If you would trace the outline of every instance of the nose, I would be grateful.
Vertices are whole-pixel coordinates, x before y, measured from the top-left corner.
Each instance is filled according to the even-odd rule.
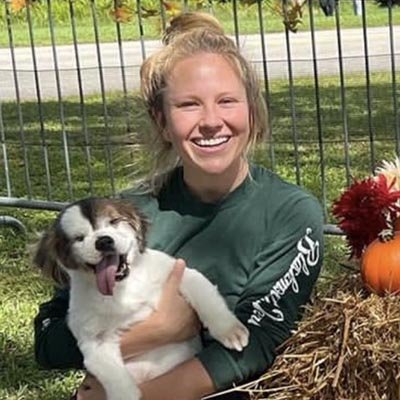
[[[110,237],[105,235],[98,238],[97,239],[95,242],[95,246],[96,250],[101,251],[114,251],[115,249],[114,242],[113,238]]]
[[[199,129],[201,133],[206,134],[215,134],[221,129],[223,125],[223,121],[221,117],[218,112],[217,106],[215,105],[205,107],[199,123]]]

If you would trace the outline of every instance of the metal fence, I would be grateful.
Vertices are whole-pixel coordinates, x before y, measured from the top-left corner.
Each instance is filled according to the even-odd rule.
[[[146,160],[136,147],[147,128],[138,99],[133,96],[138,87],[139,68],[142,61],[158,47],[160,32],[174,13],[186,9],[198,9],[215,14],[223,23],[247,58],[254,63],[269,107],[271,133],[267,146],[256,153],[255,158],[287,179],[304,186],[320,198],[328,221],[331,202],[353,177],[371,173],[379,160],[391,158],[400,151],[399,78],[400,32],[400,9],[394,0],[387,0],[387,7],[378,7],[374,0],[293,0],[199,1],[114,0],[111,4],[104,0],[0,0],[0,202],[0,206],[58,210],[67,202],[88,195],[113,195],[131,183],[133,173],[131,165],[146,165]],[[2,216],[0,223],[20,224],[13,217]],[[352,17],[354,27],[346,29]]]

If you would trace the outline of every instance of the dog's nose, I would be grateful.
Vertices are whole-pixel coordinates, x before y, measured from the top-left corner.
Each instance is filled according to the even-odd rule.
[[[114,239],[109,236],[101,236],[96,240],[95,245],[96,250],[103,251],[113,251],[115,250],[114,243]]]

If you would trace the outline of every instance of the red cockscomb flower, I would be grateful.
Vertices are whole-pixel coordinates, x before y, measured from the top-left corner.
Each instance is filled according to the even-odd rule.
[[[360,257],[365,247],[378,237],[378,235],[382,230],[390,228],[400,211],[400,207],[397,203],[400,199],[400,191],[392,191],[395,179],[388,185],[385,175],[379,175],[374,178],[370,177],[360,181],[355,180],[353,184],[349,187],[333,205],[333,214],[338,220],[338,225],[344,232],[351,251],[351,256]]]

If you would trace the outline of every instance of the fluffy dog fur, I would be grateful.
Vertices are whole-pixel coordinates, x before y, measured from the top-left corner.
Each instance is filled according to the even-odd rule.
[[[162,252],[146,248],[146,221],[131,203],[115,200],[88,198],[69,205],[60,214],[52,226],[43,236],[38,246],[33,262],[58,284],[70,286],[70,301],[67,322],[83,354],[85,366],[101,383],[105,389],[108,400],[136,400],[141,398],[137,383],[156,377],[193,356],[201,347],[199,337],[186,342],[171,344],[157,348],[135,358],[124,364],[120,351],[119,337],[122,330],[147,317],[157,306],[163,286],[176,260]],[[213,337],[229,348],[240,351],[248,344],[248,330],[232,313],[217,290],[205,277],[195,270],[186,268],[180,288],[182,294],[196,311],[201,321]]]

